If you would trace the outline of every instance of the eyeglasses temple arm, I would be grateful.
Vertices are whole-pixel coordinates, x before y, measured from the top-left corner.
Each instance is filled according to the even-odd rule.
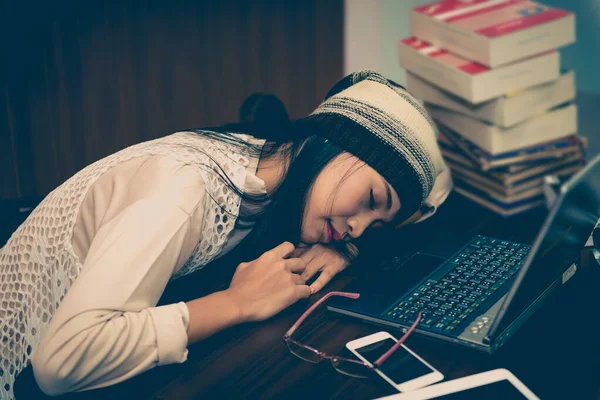
[[[419,312],[416,319],[408,330],[397,342],[394,346],[393,346],[385,353],[378,359],[373,364],[376,369],[378,367],[394,353],[410,335],[414,330],[418,324],[421,318],[421,312]]]
[[[360,293],[356,293],[342,292],[333,291],[328,293],[319,300],[308,309],[296,322],[286,333],[284,337],[289,338],[292,334],[298,327],[308,316],[311,312],[328,299],[333,296],[340,296],[349,298],[356,299],[360,297]]]

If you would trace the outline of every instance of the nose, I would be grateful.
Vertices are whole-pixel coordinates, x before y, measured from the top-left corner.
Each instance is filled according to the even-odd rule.
[[[347,222],[348,228],[348,234],[354,239],[359,238],[364,232],[369,225],[370,224],[369,219],[365,216],[355,216],[348,218]]]

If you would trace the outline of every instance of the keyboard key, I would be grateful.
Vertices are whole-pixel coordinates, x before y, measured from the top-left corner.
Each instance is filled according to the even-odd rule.
[[[433,317],[429,317],[429,318],[424,319],[421,321],[423,326],[425,327],[429,327],[436,322],[438,318]]]
[[[471,307],[467,309],[463,312],[468,315],[472,312],[473,312],[475,308],[473,307]]]
[[[456,327],[455,325],[448,325],[445,329],[444,327],[444,332],[445,332],[449,333],[453,331]]]
[[[473,301],[474,300],[469,301],[469,300],[465,298],[459,305],[461,306],[468,307],[466,308],[470,307],[470,306]]]
[[[459,303],[465,296],[460,294],[456,294],[449,300]]]

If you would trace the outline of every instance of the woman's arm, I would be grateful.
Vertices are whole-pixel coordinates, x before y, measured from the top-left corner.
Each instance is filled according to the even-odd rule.
[[[211,335],[217,331],[240,322],[265,320],[302,298],[310,297],[310,288],[305,284],[306,280],[299,275],[306,269],[306,264],[302,259],[290,257],[295,248],[290,242],[285,242],[265,253],[255,260],[239,265],[228,289],[187,303],[190,313],[190,322],[188,332],[188,341],[192,343]]]
[[[193,300],[186,303],[190,314],[189,325],[187,330],[188,346],[216,333],[231,326],[244,322],[241,311],[233,300],[227,291],[219,291],[204,297]]]
[[[182,249],[188,246],[189,235],[191,224],[201,222],[202,210],[196,209],[189,214],[177,206],[171,198],[141,199],[126,208],[98,231],[92,243],[79,276],[68,291],[43,335],[41,343],[31,354],[32,367],[37,383],[45,393],[52,395],[107,386],[123,381],[157,365],[185,362],[187,355],[187,331],[189,319],[188,309],[184,302],[155,307],[176,266],[188,258],[190,254],[182,254]]]
[[[132,203],[100,228],[96,234],[85,259],[81,273],[69,289],[44,333],[41,342],[30,357],[36,382],[46,394],[54,395],[103,387],[121,382],[158,365],[184,362],[187,358],[187,345],[243,321],[265,319],[300,298],[309,296],[310,291],[296,272],[304,271],[304,263],[299,259],[285,259],[294,248],[290,243],[284,244],[253,261],[239,265],[229,289],[187,303],[182,302],[155,307],[176,267],[183,265],[199,240],[204,212],[204,185],[197,173],[195,178],[185,181],[183,197],[197,199],[195,206],[188,201],[178,205],[176,190],[165,190],[163,196],[151,196]]]

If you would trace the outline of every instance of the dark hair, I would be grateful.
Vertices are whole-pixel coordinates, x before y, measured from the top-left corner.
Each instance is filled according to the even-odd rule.
[[[226,257],[229,264],[237,266],[240,262],[255,259],[264,252],[287,240],[298,245],[300,238],[302,219],[308,194],[317,176],[330,161],[345,151],[340,147],[320,136],[299,129],[292,123],[282,102],[276,96],[257,93],[249,97],[240,107],[240,122],[228,124],[223,126],[189,130],[218,141],[224,142],[244,150],[254,157],[261,158],[279,154],[285,161],[284,177],[271,194],[267,195],[246,193],[234,184],[223,170],[217,171],[224,183],[244,200],[250,204],[259,205],[258,211],[250,211],[241,207],[236,220],[236,226],[253,226],[252,232]],[[353,259],[358,251],[347,243],[332,243],[332,247],[349,260]],[[267,140],[263,146],[258,146],[242,139],[235,133],[242,133]]]

